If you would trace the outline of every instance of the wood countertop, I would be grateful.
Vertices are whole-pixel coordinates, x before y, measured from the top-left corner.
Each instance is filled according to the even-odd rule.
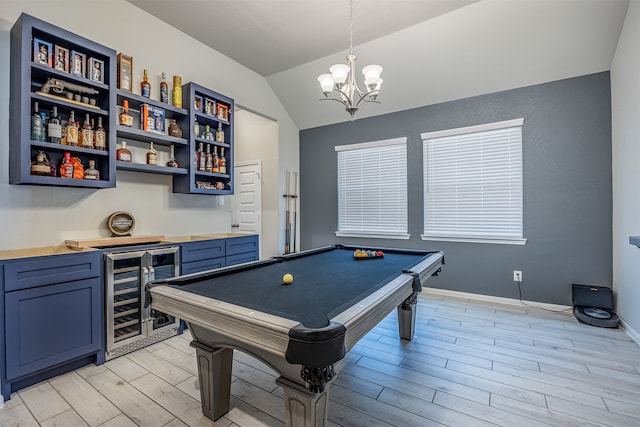
[[[74,253],[89,252],[95,251],[96,250],[91,248],[79,249],[74,249],[64,245],[58,246],[51,246],[35,248],[30,248],[10,250],[0,250],[0,260],[5,260],[9,259],[33,257],[53,255],[57,255]]]

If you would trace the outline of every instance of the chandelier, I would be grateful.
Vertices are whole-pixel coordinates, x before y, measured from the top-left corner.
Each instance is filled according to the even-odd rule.
[[[359,104],[370,102],[380,103],[377,99],[383,80],[379,77],[383,69],[380,65],[369,65],[363,68],[364,82],[366,90],[362,91],[358,86],[355,79],[355,63],[357,58],[353,51],[353,0],[350,0],[350,49],[347,58],[347,64],[336,64],[330,67],[330,74],[323,74],[317,77],[325,97],[320,100],[331,100],[340,102],[345,106],[345,110],[353,117],[358,110]]]

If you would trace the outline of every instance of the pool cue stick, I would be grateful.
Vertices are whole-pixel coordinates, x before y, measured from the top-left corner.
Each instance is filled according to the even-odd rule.
[[[298,171],[294,172],[293,173],[294,188],[293,197],[293,221],[292,232],[293,236],[292,239],[293,251],[295,254],[296,250],[297,226],[297,211],[298,207],[297,203],[298,193]]]
[[[286,171],[285,188],[285,201],[286,205],[285,210],[285,238],[284,253],[287,254],[289,253],[290,237],[290,231],[291,233],[290,224],[290,202],[289,204],[290,197],[289,193],[290,181],[290,171]]]

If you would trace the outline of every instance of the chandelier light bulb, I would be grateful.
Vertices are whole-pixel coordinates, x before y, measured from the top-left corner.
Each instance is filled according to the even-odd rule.
[[[349,72],[349,66],[345,64],[336,64],[332,66],[331,65],[330,69],[335,85],[339,89],[343,86],[347,79]]]
[[[376,65],[368,65],[368,66],[363,67],[362,72],[365,78],[365,81],[377,81],[380,77],[380,75],[383,70],[382,66]]]
[[[330,95],[334,88],[334,82],[333,78],[331,74],[323,74],[318,77],[318,81],[320,84],[325,97],[327,97]]]

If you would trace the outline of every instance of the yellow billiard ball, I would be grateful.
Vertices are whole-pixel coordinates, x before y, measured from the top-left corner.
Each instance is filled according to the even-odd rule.
[[[293,281],[293,275],[288,273],[283,275],[282,280],[284,284],[291,284]]]

